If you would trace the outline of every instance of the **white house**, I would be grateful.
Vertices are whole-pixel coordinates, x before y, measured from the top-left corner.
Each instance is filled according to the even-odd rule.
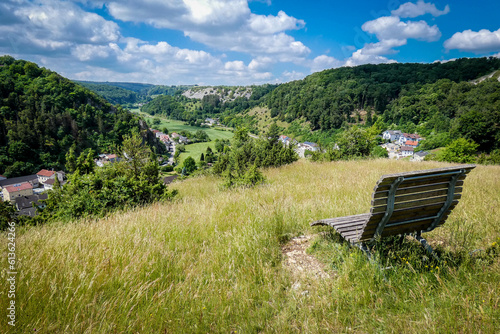
[[[401,145],[406,145],[404,144],[408,141],[416,141],[417,143],[421,141],[423,139],[417,134],[413,134],[403,133],[398,140],[398,143]]]
[[[402,136],[402,132],[398,130],[387,130],[383,132],[382,136],[384,140],[388,140],[392,142],[399,141],[401,136]]]
[[[308,142],[304,142],[303,144],[302,142],[302,147],[307,150],[312,151],[318,151],[319,149],[318,145],[316,143]]]
[[[414,150],[414,148],[409,146],[403,146],[400,148],[400,152],[399,157],[403,157],[413,156]]]

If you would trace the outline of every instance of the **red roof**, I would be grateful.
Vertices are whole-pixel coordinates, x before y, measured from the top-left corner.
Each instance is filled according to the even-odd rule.
[[[111,154],[107,155],[108,160],[109,159],[112,159],[117,158],[117,155],[115,154]]]
[[[413,141],[407,140],[409,141],[406,141],[405,145],[410,146],[418,146],[418,141]]]
[[[30,189],[32,189],[32,185],[30,183],[26,182],[23,183],[5,187],[5,189],[10,193]]]
[[[43,169],[36,174],[38,176],[51,177],[55,173],[54,171],[50,171],[45,169]]]

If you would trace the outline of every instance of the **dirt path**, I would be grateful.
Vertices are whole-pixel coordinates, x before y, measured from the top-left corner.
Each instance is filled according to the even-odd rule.
[[[296,280],[299,280],[305,276],[318,279],[324,279],[331,278],[332,274],[325,271],[325,266],[314,257],[306,253],[306,249],[310,246],[310,242],[315,237],[312,235],[305,236],[300,236],[292,239],[282,247],[282,251],[285,257],[284,265],[289,269]]]

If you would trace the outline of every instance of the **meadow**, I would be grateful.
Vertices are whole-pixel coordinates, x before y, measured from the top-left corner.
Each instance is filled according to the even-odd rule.
[[[369,211],[372,188],[382,174],[441,167],[449,164],[433,162],[414,163],[383,159],[374,160],[313,163],[303,160],[287,166],[265,170],[266,183],[258,187],[222,190],[219,179],[209,176],[199,176],[171,184],[180,194],[174,202],[159,203],[99,219],[18,229],[16,237],[18,274],[16,295],[17,319],[15,330],[9,327],[5,318],[0,322],[0,333],[327,333],[335,332],[352,333],[394,332],[399,333],[496,333],[500,331],[500,262],[498,243],[500,235],[500,166],[479,166],[467,177],[462,198],[444,226],[426,234],[426,238],[442,257],[440,262],[431,262],[419,245],[408,240],[395,244],[378,245],[374,264],[362,252],[345,244],[328,228],[311,228],[310,222],[323,218],[362,213]],[[287,266],[282,248],[291,238],[302,235],[313,235],[307,252],[320,260],[329,276],[322,278],[306,271],[299,275]],[[0,280],[6,282],[7,248],[2,248]],[[0,308],[6,310],[8,300],[6,287],[0,291]],[[1,244],[7,245],[7,234],[1,233]]]
[[[185,146],[186,152],[181,153],[178,159],[178,165],[182,165],[183,161],[190,155],[196,162],[200,161],[201,153],[205,153],[207,148],[210,147],[215,153],[215,140],[230,139],[234,136],[232,129],[228,128],[215,127],[207,128],[192,126],[182,121],[169,119],[160,115],[156,115],[153,117],[150,115],[139,111],[139,109],[132,109],[131,111],[140,115],[147,119],[159,118],[161,123],[154,128],[161,129],[164,127],[168,128],[169,133],[175,132],[188,131],[194,133],[199,130],[205,131],[209,137],[211,141],[191,144]]]

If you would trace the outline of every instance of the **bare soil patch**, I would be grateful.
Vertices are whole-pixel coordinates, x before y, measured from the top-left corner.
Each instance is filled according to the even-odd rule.
[[[305,276],[320,279],[324,279],[331,278],[333,274],[332,272],[328,273],[325,269],[325,265],[320,262],[314,257],[306,253],[306,249],[310,246],[310,242],[315,237],[312,235],[307,235],[305,236],[300,236],[292,239],[282,247],[282,251],[285,258],[284,264],[291,272],[295,279],[299,279]]]

